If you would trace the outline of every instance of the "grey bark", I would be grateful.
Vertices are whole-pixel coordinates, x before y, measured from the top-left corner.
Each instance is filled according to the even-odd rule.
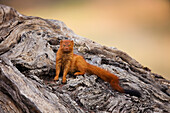
[[[59,113],[57,112],[66,113],[71,113],[98,112],[105,113],[109,112],[115,113],[119,112],[124,113],[136,113],[140,112],[151,113],[162,113],[170,111],[170,82],[159,75],[152,73],[150,69],[141,65],[141,64],[124,52],[115,48],[111,48],[103,46],[86,38],[77,35],[62,22],[57,20],[43,19],[38,17],[26,16],[21,14],[11,7],[0,5],[0,113]],[[86,74],[82,76],[77,76],[75,79],[72,75],[67,75],[67,84],[62,84],[61,79],[57,82],[52,81],[55,75],[55,54],[59,47],[59,42],[63,39],[70,39],[75,42],[74,53],[82,55],[86,60],[88,62],[110,71],[119,77],[121,86],[126,89],[136,89],[143,95],[140,98],[117,92],[112,89],[108,83],[102,80],[95,75],[90,75]]]

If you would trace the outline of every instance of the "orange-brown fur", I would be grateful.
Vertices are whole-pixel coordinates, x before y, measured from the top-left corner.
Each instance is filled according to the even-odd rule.
[[[102,79],[107,82],[109,82],[113,89],[114,89],[122,93],[124,92],[123,88],[119,86],[119,78],[115,75],[111,73],[110,72],[96,66],[90,64],[86,62],[82,56],[77,55],[73,53],[73,48],[74,44],[73,41],[67,40],[61,40],[60,45],[60,47],[58,51],[57,50],[56,59],[56,75],[54,79],[54,80],[58,80],[61,69],[63,69],[63,76],[62,83],[66,83],[66,76],[68,72],[73,73],[75,74],[73,75],[82,75],[86,73],[86,72],[91,74],[95,74],[96,75]]]

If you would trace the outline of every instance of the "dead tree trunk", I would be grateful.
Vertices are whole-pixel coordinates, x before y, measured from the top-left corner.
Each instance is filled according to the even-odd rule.
[[[3,113],[59,113],[57,112],[68,113],[100,112],[116,112],[129,113],[144,112],[149,113],[153,112],[162,113],[170,111],[170,82],[159,75],[152,73],[148,68],[144,67],[134,59],[127,54],[115,48],[109,48],[96,43],[90,40],[77,35],[62,22],[57,20],[44,19],[37,17],[23,16],[14,9],[8,6],[0,5],[0,112]],[[67,84],[61,84],[61,77],[59,82],[52,82],[52,79],[55,75],[55,53],[59,47],[59,41],[66,38],[70,39],[75,42],[75,53],[83,55],[87,62],[103,68],[117,75],[120,79],[120,83],[123,88],[139,90],[142,95],[140,98],[117,92],[112,89],[109,84],[100,79],[95,75],[90,75],[78,76],[75,78],[70,75],[67,76]]]

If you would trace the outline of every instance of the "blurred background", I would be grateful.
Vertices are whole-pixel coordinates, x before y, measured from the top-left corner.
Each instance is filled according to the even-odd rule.
[[[22,14],[29,16],[36,16],[48,19],[54,19],[62,21],[77,34],[95,41],[103,45],[111,47],[115,47],[127,53],[139,62],[144,66],[149,67],[153,72],[161,75],[170,81],[170,0],[0,0],[0,4],[8,5],[16,9]]]

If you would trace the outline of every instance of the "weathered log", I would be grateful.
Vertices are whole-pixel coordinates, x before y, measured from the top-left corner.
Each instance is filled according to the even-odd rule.
[[[124,52],[114,48],[105,47],[90,40],[77,35],[62,22],[57,20],[44,19],[37,17],[26,16],[19,13],[14,9],[8,6],[0,5],[0,113],[14,113],[12,112],[20,113],[55,113],[59,112],[64,113],[70,112],[68,113],[79,112],[77,113],[92,112],[144,112],[148,113],[153,112],[162,113],[170,111],[170,82],[159,75],[152,73],[150,69],[141,65],[141,64]],[[75,78],[70,75],[67,76],[67,84],[62,85],[61,80],[57,82],[53,82],[52,80],[55,75],[55,53],[59,47],[59,42],[63,39],[72,39],[75,43],[74,52],[83,55],[86,60],[90,63],[98,66],[110,71],[119,77],[121,86],[126,89],[136,89],[143,95],[140,98],[117,92],[112,89],[109,84],[100,79],[95,75],[90,75],[86,74],[83,76],[78,76]]]

